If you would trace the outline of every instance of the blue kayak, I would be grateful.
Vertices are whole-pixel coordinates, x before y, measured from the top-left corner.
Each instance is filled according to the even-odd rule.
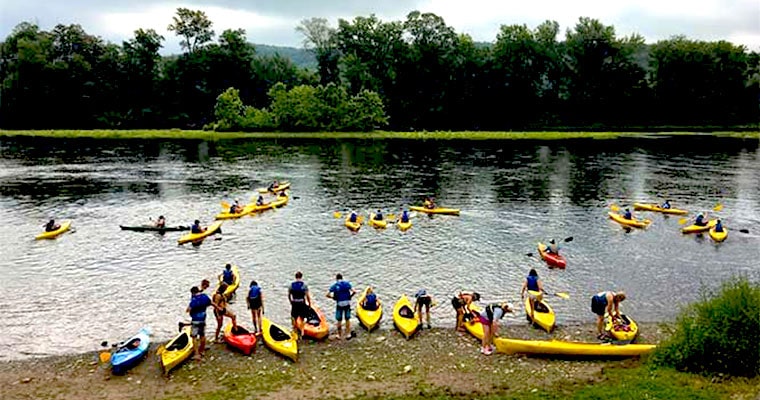
[[[122,374],[140,363],[147,353],[150,343],[149,337],[150,333],[149,328],[144,327],[134,336],[129,339],[118,344],[111,357],[112,372],[115,374]]]

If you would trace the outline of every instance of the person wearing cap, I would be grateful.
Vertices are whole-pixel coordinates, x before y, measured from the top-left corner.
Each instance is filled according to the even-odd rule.
[[[191,289],[191,300],[186,310],[191,316],[191,336],[197,339],[193,341],[194,348],[196,356],[195,355],[196,360],[200,360],[205,351],[206,341],[205,333],[206,317],[206,309],[213,304],[212,303],[211,299],[198,288],[194,286]]]
[[[431,328],[430,319],[430,309],[432,301],[432,296],[428,294],[425,289],[420,289],[415,295],[416,300],[415,305],[415,314],[417,315],[420,325],[422,325],[422,310],[424,305],[425,310],[427,327],[429,329]]]
[[[231,205],[229,213],[233,214],[237,214],[241,212],[242,212],[243,208],[240,204],[240,203],[239,199],[235,199],[234,203],[235,204]]]
[[[495,303],[488,303],[480,313],[473,312],[479,319],[483,327],[484,335],[483,334],[481,353],[485,355],[490,355],[494,352],[493,339],[498,333],[498,320],[502,318],[507,313],[513,312],[513,306],[507,302],[499,302]]]
[[[527,290],[530,306],[530,317],[532,321],[534,319],[535,305],[543,299],[543,292],[544,294],[543,284],[538,275],[535,269],[531,269],[522,286],[521,291],[521,299],[524,299]]]
[[[60,225],[55,223],[55,221],[54,219],[50,219],[47,224],[44,225],[45,231],[48,232],[54,231],[60,228]]]
[[[199,220],[195,220],[193,225],[191,227],[191,233],[196,234],[205,232],[206,229],[200,226],[200,222]]]
[[[478,292],[459,291],[451,300],[453,308],[454,308],[457,314],[456,330],[462,332],[466,331],[463,325],[465,319],[470,319],[472,315],[469,308],[472,302],[476,302],[480,300],[480,296]]]
[[[374,217],[374,219],[378,221],[382,221],[383,219],[383,215],[380,209],[378,209]]]
[[[633,219],[633,215],[629,208],[626,208],[623,217],[625,219],[631,220]]]
[[[604,317],[606,313],[611,318],[615,319],[620,318],[619,303],[626,299],[626,294],[622,291],[618,292],[608,291],[604,291],[592,296],[591,305],[592,312],[597,315],[597,327],[598,339],[603,339],[605,335],[603,328],[604,328]]]
[[[164,228],[166,224],[166,221],[164,216],[162,215],[160,216],[159,216],[155,223],[155,227],[160,228]]]
[[[662,209],[670,209],[671,207],[669,200],[665,200],[665,201],[661,206]]]
[[[555,239],[550,239],[548,246],[547,246],[545,251],[548,253],[558,254],[559,252],[560,246],[556,243]]]

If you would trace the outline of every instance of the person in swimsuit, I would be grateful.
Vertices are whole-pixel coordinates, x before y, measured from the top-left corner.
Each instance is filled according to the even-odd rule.
[[[224,293],[228,287],[227,283],[222,282],[212,298],[212,304],[214,308],[214,314],[216,318],[217,324],[215,335],[215,340],[220,343],[219,335],[223,323],[223,319],[225,316],[231,319],[232,323],[232,329],[234,330],[237,328],[235,315],[228,307],[227,299]]]
[[[459,291],[451,300],[453,308],[454,308],[457,314],[456,331],[465,332],[464,323],[465,319],[470,319],[472,316],[471,312],[469,308],[472,302],[476,302],[480,300],[480,295],[476,292]]]

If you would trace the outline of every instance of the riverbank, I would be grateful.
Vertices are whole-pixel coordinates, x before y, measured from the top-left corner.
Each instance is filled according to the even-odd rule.
[[[222,132],[209,131],[169,129],[170,130],[0,130],[0,136],[12,137],[16,136],[29,137],[119,139],[183,139],[206,140],[242,139],[368,139],[372,140],[389,139],[424,140],[524,140],[613,139],[628,137],[666,137],[678,135],[707,135],[748,139],[760,139],[760,130],[699,132],[695,131],[676,131],[648,132],[638,131],[622,132],[560,131],[519,131],[499,132],[477,131],[393,132],[385,131],[363,132]]]
[[[203,363],[188,362],[172,372],[169,379],[162,377],[153,350],[144,362],[124,376],[113,376],[98,367],[96,353],[6,362],[0,364],[0,396],[4,399],[172,399],[189,398],[230,400],[248,398],[274,399],[369,398],[425,399],[430,398],[519,398],[538,399],[603,397],[642,398],[647,395],[654,398],[683,399],[753,399],[760,395],[760,380],[732,379],[715,380],[668,370],[650,370],[640,359],[618,360],[556,360],[499,354],[488,357],[479,354],[478,341],[466,334],[459,334],[450,329],[424,330],[408,342],[395,331],[357,332],[357,337],[349,341],[301,342],[299,362],[293,363],[275,355],[261,344],[256,353],[249,357],[234,353],[218,343],[211,346]],[[550,336],[524,324],[506,325],[501,335],[521,338],[593,341],[594,327],[590,325],[561,326]],[[659,325],[642,323],[641,343],[657,343],[666,335]]]

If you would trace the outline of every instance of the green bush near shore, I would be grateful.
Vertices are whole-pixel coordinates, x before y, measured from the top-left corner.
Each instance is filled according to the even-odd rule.
[[[394,139],[423,140],[513,140],[517,139],[538,140],[591,139],[615,139],[623,137],[664,137],[680,135],[702,135],[751,139],[760,139],[760,131],[719,131],[707,133],[700,133],[692,131],[668,132],[602,132],[580,131],[439,131],[429,132],[425,131],[407,132],[384,131],[362,132],[223,132],[192,130],[164,129],[166,130],[0,130],[0,136],[50,137],[57,138],[134,139],[182,139],[205,140],[250,139],[365,139],[373,140]]]
[[[658,347],[653,359],[656,364],[671,366],[679,370],[707,374],[729,374],[735,376],[754,377],[760,375],[760,285],[751,284],[746,278],[738,278],[723,284],[719,292],[715,293],[704,292],[702,301],[690,305],[682,311],[676,322],[671,337]]]

